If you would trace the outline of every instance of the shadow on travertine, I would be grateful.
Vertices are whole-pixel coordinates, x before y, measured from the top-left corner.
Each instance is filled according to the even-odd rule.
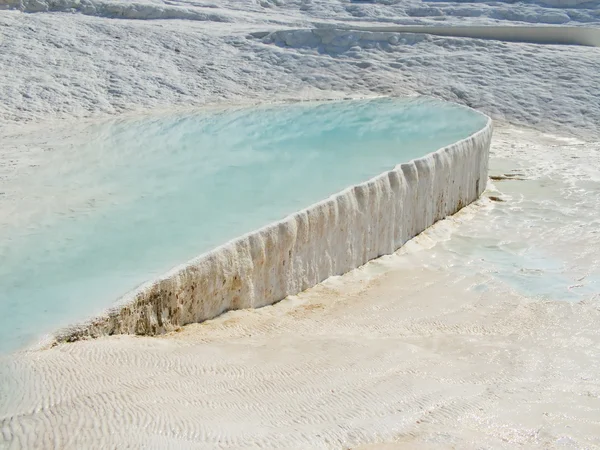
[[[319,43],[328,44],[331,40],[345,36],[351,33],[406,33],[422,35],[427,34],[437,36],[471,38],[521,43],[527,43],[547,45],[572,45],[600,47],[600,28],[555,26],[450,26],[393,25],[395,26],[347,26],[325,27],[308,30],[283,30],[272,33],[266,32],[253,32],[252,36],[263,39],[270,35],[278,37],[292,47],[296,46],[294,41],[303,42],[306,38],[295,38],[303,34],[311,33],[311,41],[314,45]]]

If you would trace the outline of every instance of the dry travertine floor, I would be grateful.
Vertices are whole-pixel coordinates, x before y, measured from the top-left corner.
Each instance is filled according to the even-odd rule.
[[[509,178],[492,184],[486,196],[505,201],[482,200],[425,232],[396,254],[372,262],[344,276],[332,279],[302,294],[258,310],[236,311],[160,338],[122,336],[75,343],[5,358],[0,365],[0,427],[6,448],[243,448],[247,447],[288,448],[592,448],[600,446],[600,244],[600,175],[593,163],[600,153],[599,144],[540,135],[536,132],[506,127],[497,130],[493,148],[492,173]]]

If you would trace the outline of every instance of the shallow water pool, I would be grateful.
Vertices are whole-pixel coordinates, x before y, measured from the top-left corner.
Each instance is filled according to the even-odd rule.
[[[0,351],[11,350],[33,342],[43,334],[107,308],[129,290],[183,262],[240,235],[247,233],[405,162],[471,135],[485,125],[487,119],[474,111],[428,99],[383,100],[313,103],[254,108],[208,110],[191,114],[122,120],[92,125],[55,137],[30,136],[40,148],[37,159],[2,184],[0,225]]]

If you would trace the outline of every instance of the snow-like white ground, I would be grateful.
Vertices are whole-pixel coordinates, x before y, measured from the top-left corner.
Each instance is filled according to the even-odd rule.
[[[111,338],[12,357],[0,361],[0,437],[12,448],[113,446],[202,447],[257,445],[273,448],[334,448],[386,441],[440,448],[600,447],[599,319],[600,248],[599,231],[600,48],[536,44],[417,34],[351,31],[347,28],[382,25],[551,25],[600,28],[599,1],[543,0],[529,2],[315,1],[193,1],[0,0],[0,182],[26,164],[34,164],[41,148],[28,145],[26,133],[75,120],[220,103],[236,103],[394,95],[426,94],[471,106],[492,115],[499,126],[490,166],[496,175],[508,172],[512,181],[497,181],[488,194],[506,202],[483,201],[472,220],[451,220],[452,232],[416,241],[438,243],[381,269],[376,263],[365,278],[344,279],[342,285],[322,285],[306,298],[293,299],[260,311],[242,312],[160,339]],[[544,136],[548,132],[579,135],[580,140]],[[2,135],[23,145],[2,145]],[[503,125],[508,122],[538,131]]]
[[[424,2],[417,1],[372,3],[345,1],[243,2],[116,2],[61,0],[0,0],[8,9],[0,13],[0,123],[9,124],[26,121],[43,121],[53,118],[90,117],[151,108],[189,107],[209,103],[288,100],[384,95],[426,94],[478,108],[497,118],[554,130],[558,127],[597,133],[600,116],[600,104],[591,100],[597,95],[600,69],[600,49],[576,46],[545,46],[485,40],[382,33],[323,32],[325,40],[291,32],[298,29],[403,24],[498,24],[565,23],[570,26],[600,26],[599,2],[563,2],[573,6],[565,8],[547,7],[557,0],[537,4]],[[264,32],[277,32],[275,36],[256,38]],[[561,16],[562,22],[543,18]],[[25,13],[20,11],[66,11]]]

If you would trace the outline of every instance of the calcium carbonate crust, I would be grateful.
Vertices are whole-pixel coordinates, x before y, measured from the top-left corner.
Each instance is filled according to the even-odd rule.
[[[486,126],[469,137],[425,156],[400,165],[361,184],[348,188],[282,220],[240,237],[173,269],[159,279],[145,284],[123,297],[116,306],[87,322],[61,330],[43,345],[116,334],[156,335],[172,331],[181,326],[211,319],[229,310],[260,307],[272,304],[309,288],[332,276],[343,274],[375,258],[394,252],[406,242],[436,222],[455,213],[478,198],[487,184],[489,151],[493,127],[489,117]]]

